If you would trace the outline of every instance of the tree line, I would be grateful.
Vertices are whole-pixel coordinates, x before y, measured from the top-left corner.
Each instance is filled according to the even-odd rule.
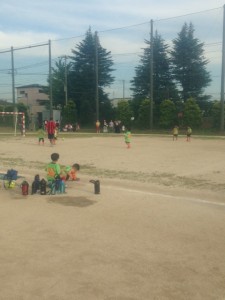
[[[163,128],[174,125],[200,127],[204,118],[209,118],[212,126],[218,126],[219,121],[219,106],[218,101],[210,101],[210,95],[206,95],[204,91],[211,81],[210,74],[207,70],[208,61],[204,56],[204,45],[194,35],[194,27],[192,23],[188,24],[185,23],[175,39],[173,40],[171,50],[156,30],[153,39],[153,46],[149,41],[145,40],[146,45],[140,58],[139,64],[135,69],[135,75],[131,82],[132,100],[125,102],[121,101],[117,108],[113,108],[104,87],[109,87],[114,81],[112,74],[114,70],[111,52],[103,48],[100,43],[99,37],[92,33],[90,27],[86,34],[84,40],[77,45],[75,49],[72,49],[69,63],[66,65],[63,58],[59,59],[53,69],[52,81],[53,93],[53,102],[55,107],[61,107],[64,120],[75,123],[77,121],[83,124],[92,124],[96,121],[96,75],[98,78],[98,91],[100,119],[119,119],[124,123],[129,125],[131,116],[133,116],[135,125],[141,128],[148,128],[150,119],[150,102],[154,101],[153,110],[154,126]],[[150,80],[150,65],[153,55],[153,91],[151,91]],[[65,105],[65,95],[64,91],[65,75],[67,73],[68,104]],[[153,100],[149,98],[152,92]]]
[[[113,59],[110,51],[102,47],[97,33],[92,33],[91,28],[88,29],[83,40],[72,49],[69,57],[60,57],[53,68],[51,77],[52,89],[53,108],[61,108],[63,123],[79,123],[84,126],[95,123],[97,117],[96,112],[96,89],[98,89],[99,120],[108,120],[115,119],[120,120],[126,125],[130,125],[131,119],[135,126],[143,129],[149,128],[151,100],[153,103],[153,119],[155,128],[167,128],[175,125],[184,126],[190,125],[194,128],[200,127],[205,122],[208,127],[219,128],[220,112],[220,101],[212,101],[210,95],[205,94],[205,89],[211,82],[210,74],[207,70],[208,61],[204,55],[204,45],[194,34],[195,30],[192,23],[185,23],[169,47],[158,32],[154,32],[153,43],[147,40],[140,56],[139,64],[135,68],[135,75],[131,82],[132,97],[130,101],[119,101],[117,108],[113,107],[105,88],[110,87],[115,79],[113,75],[114,67]],[[150,63],[153,59],[153,91],[151,91],[150,76]],[[68,102],[65,102],[65,87],[67,91]]]

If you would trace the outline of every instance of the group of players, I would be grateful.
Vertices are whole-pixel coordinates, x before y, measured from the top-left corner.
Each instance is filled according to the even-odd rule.
[[[59,122],[55,122],[52,117],[51,117],[49,121],[45,121],[44,124],[44,129],[42,125],[40,125],[38,131],[37,130],[38,139],[38,143],[44,145],[45,141],[45,134],[47,133],[49,141],[50,141],[50,145],[53,146],[55,143],[56,142],[59,128]]]
[[[186,141],[189,142],[191,141],[192,130],[190,126],[187,126],[186,131]],[[173,137],[173,141],[178,139],[179,129],[179,127],[178,126],[174,126],[173,130],[172,131]]]

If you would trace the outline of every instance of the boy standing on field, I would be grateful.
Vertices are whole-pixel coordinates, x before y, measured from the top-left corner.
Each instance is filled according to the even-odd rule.
[[[130,128],[127,128],[124,135],[125,141],[126,144],[128,149],[131,147],[130,143],[131,137],[131,132]]]
[[[95,126],[96,124],[96,133],[100,133],[100,125],[101,125],[99,120],[97,120]]]
[[[40,145],[42,141],[42,145],[44,145],[44,141],[45,133],[44,128],[43,130],[42,126],[40,126],[37,132],[38,136],[38,141],[39,145]]]
[[[178,126],[175,126],[173,129],[172,134],[173,132],[173,141],[176,140],[177,140],[178,136],[179,129]]]
[[[188,126],[187,128],[186,135],[187,136],[186,141],[189,142],[190,142],[191,138],[192,131],[191,127]]]
[[[47,123],[46,127],[48,135],[48,138],[50,142],[51,147],[54,143],[54,135],[56,126],[55,121],[54,123],[52,116],[49,121]]]

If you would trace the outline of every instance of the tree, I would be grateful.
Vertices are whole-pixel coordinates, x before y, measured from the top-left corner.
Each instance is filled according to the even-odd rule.
[[[129,103],[127,101],[123,101],[123,100],[118,102],[116,114],[117,120],[119,120],[127,127],[131,125],[131,118],[133,114]]]
[[[78,113],[78,117],[80,120],[84,120],[88,123],[93,122],[96,118],[96,101],[95,97],[96,93],[96,66],[97,64],[98,76],[98,86],[99,102],[105,102],[109,101],[107,96],[104,92],[104,88],[110,85],[114,80],[113,76],[111,75],[113,63],[111,56],[111,52],[104,49],[101,45],[97,34],[93,35],[90,28],[86,33],[84,40],[77,45],[75,49],[72,49],[71,64],[71,71],[69,74],[71,81],[73,85],[72,92],[72,97],[76,103]],[[92,111],[89,115],[84,118],[85,111],[84,108],[88,106],[83,104],[89,102],[88,109]],[[97,63],[96,60],[96,48],[97,50]]]
[[[220,127],[221,110],[221,105],[220,101],[215,100],[213,103],[211,111],[211,114],[213,122],[213,127],[217,129],[221,128]]]
[[[13,116],[11,115],[1,115],[0,118],[1,118],[0,121],[0,126],[11,126],[9,127],[13,126]],[[13,112],[14,110],[14,106],[7,103],[5,104],[3,105],[5,106],[0,106],[0,112]]]
[[[62,113],[62,125],[69,124],[75,124],[77,121],[77,113],[76,106],[74,102],[70,100],[66,106],[64,106]]]
[[[23,112],[25,117],[25,125],[28,129],[29,128],[29,124],[30,122],[28,112],[28,107],[23,103],[18,103],[17,102],[16,107],[18,111],[19,112]]]
[[[194,37],[194,28],[191,22],[188,26],[185,22],[177,38],[173,40],[173,49],[171,52],[172,70],[174,78],[181,87],[180,94],[183,100],[186,101],[188,98],[193,97],[197,99],[201,98],[205,87],[207,87],[211,81],[209,72],[207,72],[206,67],[208,60],[205,59],[203,49],[204,43],[200,43],[198,39]]]
[[[185,126],[189,126],[194,128],[198,128],[201,124],[202,122],[202,113],[198,105],[194,99],[193,98],[189,98],[186,102],[184,106],[184,114],[183,121]]]
[[[55,62],[55,67],[52,68],[52,90],[53,106],[57,108],[58,107],[62,107],[62,108],[66,105],[65,96],[65,88],[67,88],[68,93],[69,91],[68,98],[71,99],[71,95],[70,93],[71,89],[71,85],[68,74],[70,73],[71,65],[71,63],[66,63],[66,58],[60,57],[56,63]],[[67,87],[65,86],[66,82],[67,80]]]
[[[138,114],[137,124],[139,128],[144,129],[145,129],[149,128],[150,110],[150,100],[148,99],[144,99],[141,103],[139,107]]]
[[[159,123],[161,127],[165,128],[169,128],[176,124],[177,123],[176,112],[176,108],[174,103],[170,100],[164,100],[160,105],[160,121]]]
[[[172,99],[178,99],[178,94],[175,87],[171,73],[170,66],[170,60],[168,56],[168,46],[156,31],[153,41],[153,81],[154,79],[153,92],[154,102],[156,105],[160,104],[163,100],[171,98]],[[149,41],[145,40],[147,46],[144,50],[144,52],[140,59],[140,64],[135,69],[135,76],[131,82],[132,86],[131,90],[133,91],[134,100],[137,104],[138,107],[142,101],[147,98],[150,94],[150,62],[152,49],[151,49]]]
[[[112,107],[111,101],[108,100],[108,96],[104,94],[100,96],[101,100],[101,102],[99,104],[99,113],[100,111],[99,118],[101,120],[110,120],[115,119],[115,108]]]

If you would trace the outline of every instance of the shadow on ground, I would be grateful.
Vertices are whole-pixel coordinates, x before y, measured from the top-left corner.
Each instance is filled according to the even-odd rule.
[[[58,197],[57,195],[57,197],[49,199],[48,201],[49,203],[53,203],[62,205],[67,206],[85,207],[92,205],[96,203],[96,201],[90,200],[85,197]]]

